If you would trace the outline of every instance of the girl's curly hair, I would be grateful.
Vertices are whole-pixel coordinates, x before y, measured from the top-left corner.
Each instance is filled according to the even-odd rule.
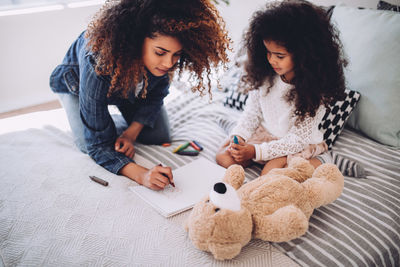
[[[267,51],[262,40],[273,41],[284,47],[292,55],[295,77],[291,82],[294,86],[287,96],[288,101],[295,104],[295,115],[299,117],[297,121],[302,121],[307,116],[314,117],[318,108],[322,103],[327,106],[344,97],[345,81],[343,67],[347,65],[347,61],[344,56],[338,32],[330,23],[325,10],[305,1],[299,0],[286,0],[278,2],[273,2],[266,5],[266,9],[256,12],[253,16],[248,29],[244,36],[244,43],[248,57],[245,63],[245,73],[241,81],[249,86],[247,91],[260,87],[266,80],[270,83],[270,89],[273,85],[273,78],[276,74],[267,59]]]
[[[183,70],[188,70],[196,79],[198,83],[193,86],[192,91],[199,91],[202,96],[206,86],[211,95],[211,83],[210,76],[212,67],[217,67],[221,64],[225,65],[229,61],[226,50],[230,48],[231,41],[228,37],[224,22],[215,7],[207,0],[108,0],[95,16],[89,25],[86,34],[88,41],[88,47],[96,56],[96,71],[98,75],[111,75],[111,83],[108,94],[110,95],[117,92],[126,97],[129,91],[136,86],[143,76],[146,83],[147,79],[142,59],[142,48],[145,37],[153,37],[157,34],[165,35],[177,38],[183,46],[183,53],[174,69],[178,68],[180,76]],[[146,95],[146,84],[141,97]]]

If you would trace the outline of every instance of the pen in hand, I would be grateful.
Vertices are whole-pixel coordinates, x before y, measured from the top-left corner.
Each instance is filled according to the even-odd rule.
[[[166,174],[162,173],[161,174],[166,177],[169,181],[170,184],[174,187],[175,187],[175,184],[173,182],[172,183],[170,179]],[[157,165],[160,166],[162,167],[162,164]]]

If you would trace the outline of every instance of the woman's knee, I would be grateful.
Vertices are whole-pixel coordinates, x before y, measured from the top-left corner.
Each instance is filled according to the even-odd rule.
[[[138,141],[144,144],[158,144],[167,143],[171,142],[171,137],[169,121],[167,113],[164,107],[162,107],[160,113],[160,114],[155,123],[153,128],[148,127],[144,127],[138,137]]]

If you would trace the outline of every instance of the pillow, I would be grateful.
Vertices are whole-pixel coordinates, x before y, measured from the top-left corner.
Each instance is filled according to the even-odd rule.
[[[346,89],[345,91],[346,97],[343,101],[338,101],[332,106],[327,110],[319,126],[320,131],[324,134],[324,140],[330,149],[339,135],[342,131],[347,120],[358,102],[360,98],[360,94],[358,92]]]
[[[234,65],[230,66],[221,79],[221,86],[223,90],[223,92],[227,92],[231,90],[237,91],[238,89],[239,82],[241,78],[243,70],[242,69],[239,65],[239,62],[236,62]]]
[[[349,60],[349,64],[345,72],[348,88],[360,92],[362,97],[348,120],[348,125],[360,131],[370,138],[383,144],[398,147],[400,146],[400,121],[399,117],[400,111],[400,44],[399,40],[400,32],[400,15],[396,12],[355,8],[342,6],[335,6],[332,16],[332,21],[340,32],[340,37]]]
[[[388,10],[400,12],[400,6],[385,2],[385,1],[380,0],[377,5],[377,9],[380,10]]]
[[[233,89],[230,89],[227,94],[223,103],[223,105],[227,107],[236,109],[240,111],[243,111],[245,105],[248,98],[248,94],[245,94],[237,91]]]

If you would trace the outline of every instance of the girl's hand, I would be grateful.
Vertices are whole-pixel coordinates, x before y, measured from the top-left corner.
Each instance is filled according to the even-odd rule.
[[[122,135],[116,139],[115,146],[115,151],[125,154],[127,157],[132,158],[134,157],[135,151],[133,143],[130,138],[125,137]]]
[[[141,184],[149,188],[157,191],[166,188],[164,187],[170,184],[170,183],[173,184],[173,179],[172,172],[170,167],[169,167],[156,166],[141,175]]]
[[[236,162],[243,162],[251,159],[255,157],[255,149],[253,145],[249,144],[248,144],[240,137],[238,137],[239,143],[240,144],[234,144],[233,141],[231,142],[229,150],[228,150],[231,155]]]
[[[240,136],[236,135],[236,137],[239,142],[239,145],[241,143],[245,143],[244,139]],[[235,144],[234,141],[234,136],[232,136],[230,142],[231,144]]]

